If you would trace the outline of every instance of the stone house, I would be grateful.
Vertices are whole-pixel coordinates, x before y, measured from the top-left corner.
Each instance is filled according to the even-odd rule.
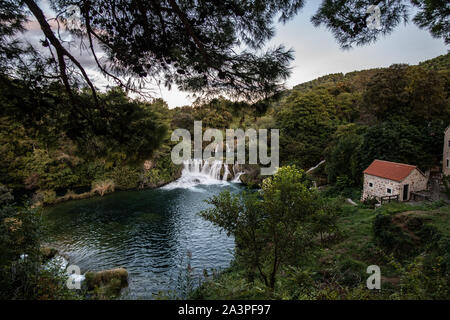
[[[426,190],[428,179],[423,172],[418,169],[417,166],[380,160],[374,160],[370,166],[364,171],[364,179],[362,200],[369,198],[375,198],[380,201],[382,197],[397,196],[399,201],[408,201],[410,198],[410,193],[420,191]]]
[[[444,145],[443,152],[442,171],[443,175],[450,175],[450,125],[445,129],[444,134]]]

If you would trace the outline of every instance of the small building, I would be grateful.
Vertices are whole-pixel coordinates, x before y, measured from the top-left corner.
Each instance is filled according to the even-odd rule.
[[[443,175],[450,175],[450,125],[445,129],[444,134],[444,145],[443,152],[442,171]]]
[[[417,166],[381,160],[374,160],[370,166],[364,171],[364,179],[362,200],[369,198],[375,198],[381,202],[382,198],[389,199],[396,199],[399,201],[408,201],[410,198],[410,193],[420,191],[426,190],[428,179],[423,172],[418,169]]]

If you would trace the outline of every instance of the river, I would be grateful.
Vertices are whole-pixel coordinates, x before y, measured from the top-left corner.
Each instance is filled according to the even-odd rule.
[[[205,268],[210,274],[212,270],[222,270],[228,267],[233,257],[234,240],[197,214],[209,205],[203,201],[227,189],[238,193],[241,189],[240,184],[216,180],[207,174],[184,171],[183,175],[179,180],[160,189],[116,192],[106,196],[68,202],[44,209],[44,220],[48,244],[56,248],[68,259],[68,263],[80,267],[81,273],[123,267],[129,271],[129,285],[122,295],[123,299],[152,299],[157,294],[176,290],[181,278],[185,274],[189,255],[194,278],[201,278]],[[198,279],[193,282],[198,286]]]

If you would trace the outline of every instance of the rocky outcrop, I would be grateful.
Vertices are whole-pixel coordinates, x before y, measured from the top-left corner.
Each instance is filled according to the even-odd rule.
[[[128,273],[126,269],[122,268],[116,268],[114,269],[107,270],[96,272],[86,272],[85,277],[85,284],[88,291],[92,294],[91,298],[96,299],[113,299],[119,297],[122,289],[128,286]]]
[[[251,188],[259,188],[262,182],[267,176],[261,176],[260,173],[260,167],[257,165],[253,165],[248,164],[244,165],[241,165],[241,169],[244,173],[240,176],[240,181],[245,185]]]
[[[44,263],[55,257],[58,253],[58,250],[54,248],[50,247],[42,247],[41,246],[40,251],[42,258],[42,260]]]

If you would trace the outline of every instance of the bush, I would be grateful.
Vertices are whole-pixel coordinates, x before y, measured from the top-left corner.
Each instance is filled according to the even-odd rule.
[[[39,202],[43,204],[53,204],[56,200],[56,192],[53,190],[40,190],[36,192],[33,198],[34,202],[39,203]]]
[[[101,196],[102,196],[108,193],[114,192],[115,188],[115,182],[109,179],[108,180],[96,181],[93,182],[91,192],[96,193],[97,193]]]
[[[404,258],[411,255],[415,252],[415,246],[413,241],[410,236],[405,233],[398,225],[395,225],[392,219],[392,216],[387,214],[378,214],[375,218],[373,224],[373,229],[375,241],[383,248],[388,252],[393,254],[398,257]]]
[[[368,208],[372,209],[375,208],[376,204],[380,203],[379,202],[375,197],[366,197],[362,202],[362,207]]]
[[[108,175],[114,182],[114,186],[119,189],[133,189],[138,187],[140,179],[140,174],[137,168],[133,168],[129,166],[120,165],[114,168],[112,172]]]

